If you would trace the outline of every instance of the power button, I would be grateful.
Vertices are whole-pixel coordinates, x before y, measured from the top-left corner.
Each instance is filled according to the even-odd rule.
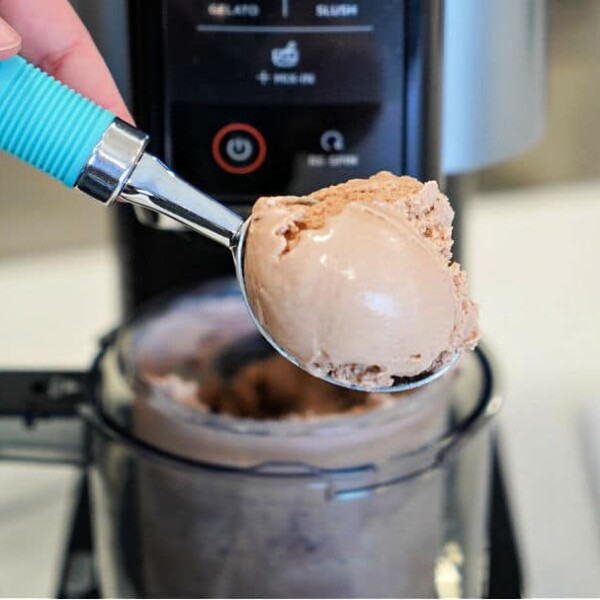
[[[220,129],[213,139],[212,148],[213,157],[219,166],[224,170],[233,174],[249,174],[258,169],[264,161],[266,156],[266,143],[261,133],[253,126],[243,123],[231,123]]]

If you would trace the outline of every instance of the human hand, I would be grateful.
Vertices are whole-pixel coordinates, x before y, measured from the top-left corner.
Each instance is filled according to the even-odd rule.
[[[64,83],[124,120],[133,123],[132,118],[105,63],[87,30],[67,0],[0,0],[0,61],[20,52],[26,59]]]

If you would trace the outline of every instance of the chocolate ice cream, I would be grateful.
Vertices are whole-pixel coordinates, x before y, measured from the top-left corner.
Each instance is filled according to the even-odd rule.
[[[305,369],[316,376],[329,376],[341,382],[369,387],[390,386],[398,378],[414,377],[437,368],[449,361],[455,352],[474,348],[478,339],[477,306],[467,296],[466,275],[451,258],[453,212],[446,196],[441,193],[436,182],[422,183],[415,179],[382,172],[366,180],[358,179],[320,190],[306,197],[267,197],[259,199],[254,207],[246,242],[244,268],[247,294],[255,315],[283,349],[298,359]]]
[[[385,394],[367,394],[333,385],[306,373],[276,353],[262,359],[252,361],[244,366],[228,380],[215,374],[206,381],[194,381],[193,377],[184,378],[176,375],[156,376],[146,373],[144,378],[158,389],[177,401],[204,411],[237,417],[262,420],[298,418],[309,419],[333,415],[361,413],[392,401],[392,396]]]

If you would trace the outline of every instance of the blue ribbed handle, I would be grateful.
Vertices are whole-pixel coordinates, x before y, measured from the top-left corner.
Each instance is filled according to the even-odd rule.
[[[71,187],[75,185],[94,148],[114,118],[113,114],[83,97],[17,55],[8,60],[0,62],[0,148],[49,174]]]

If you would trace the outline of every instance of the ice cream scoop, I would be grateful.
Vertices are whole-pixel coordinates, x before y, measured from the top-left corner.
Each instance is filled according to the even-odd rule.
[[[295,346],[279,339],[282,330],[276,326],[272,329],[262,310],[256,313],[265,297],[258,289],[260,272],[253,269],[251,289],[246,286],[245,271],[248,264],[244,257],[247,233],[253,218],[246,221],[212,198],[183,181],[155,157],[145,151],[149,137],[140,130],[127,124],[17,56],[0,63],[0,148],[31,164],[66,184],[77,189],[109,206],[117,201],[126,202],[170,217],[229,248],[233,254],[238,279],[245,299],[260,331],[275,348],[295,364],[335,383],[361,389],[380,387],[382,391],[400,391],[423,385],[445,372],[459,356],[456,352],[422,372],[411,373],[409,377],[380,379],[340,377],[336,370],[316,370],[303,357],[294,355]],[[336,305],[320,306],[323,312],[321,324],[325,327],[329,317],[336,313]],[[318,203],[318,199],[309,198],[304,203]],[[302,327],[299,312],[297,327]],[[298,281],[291,279],[290,284],[297,285]],[[378,339],[377,331],[373,330],[373,337]],[[352,319],[346,324],[352,328]],[[319,264],[315,255],[315,268]],[[260,244],[260,238],[252,237]]]

